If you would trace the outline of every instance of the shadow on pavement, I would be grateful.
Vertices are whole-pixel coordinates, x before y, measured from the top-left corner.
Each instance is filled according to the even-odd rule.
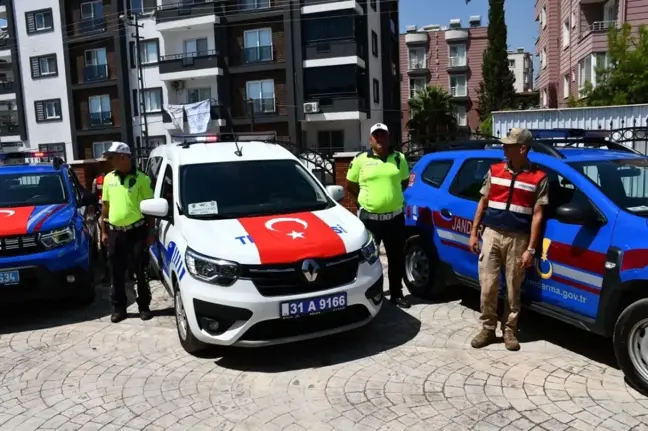
[[[218,358],[215,363],[221,367],[235,370],[274,373],[341,364],[381,353],[407,343],[417,335],[421,327],[421,322],[409,314],[386,301],[377,317],[366,326],[352,331],[302,342],[258,348],[231,348],[210,350],[211,358]]]
[[[523,343],[538,341],[545,341],[610,367],[619,369],[612,346],[612,340],[584,330],[558,320],[533,312],[523,307],[520,320],[518,338],[524,349]],[[452,288],[463,291],[461,304],[476,311],[480,311],[480,301],[479,294],[476,290],[463,286]],[[504,309],[504,302],[500,299],[497,311],[501,314]]]

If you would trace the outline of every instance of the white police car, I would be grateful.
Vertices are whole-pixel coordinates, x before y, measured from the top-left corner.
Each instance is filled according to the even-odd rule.
[[[289,342],[333,334],[366,325],[379,311],[382,304],[383,279],[378,250],[372,237],[357,217],[337,203],[345,195],[341,186],[330,186],[326,188],[286,149],[270,140],[243,141],[244,136],[222,135],[189,136],[183,143],[156,147],[150,155],[147,171],[155,185],[155,198],[141,202],[142,212],[158,219],[158,240],[150,249],[153,270],[174,297],[178,332],[182,346],[191,354],[212,344],[221,345],[256,346]]]

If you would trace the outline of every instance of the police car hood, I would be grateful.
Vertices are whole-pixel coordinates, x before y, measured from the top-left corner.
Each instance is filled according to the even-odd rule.
[[[59,204],[30,206],[10,207],[0,207],[0,237],[5,236],[13,236],[22,235],[45,231],[66,226],[70,221],[74,213],[74,208],[71,204],[65,203]]]
[[[189,247],[202,254],[212,257],[234,261],[243,264],[273,264],[294,262],[308,258],[323,258],[341,255],[359,250],[368,241],[368,234],[360,220],[343,207],[337,205],[333,208],[321,211],[280,214],[267,216],[220,220],[199,220],[187,218],[183,220],[183,234]]]

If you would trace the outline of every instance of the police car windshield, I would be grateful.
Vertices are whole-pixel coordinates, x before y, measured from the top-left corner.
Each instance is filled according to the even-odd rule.
[[[292,160],[263,160],[257,161],[211,163],[182,166],[180,172],[180,200],[185,216],[192,218],[217,219],[282,214],[301,211],[313,211],[325,209],[334,206],[324,190],[312,178],[300,162]]]
[[[4,174],[0,173],[0,208],[58,204],[67,202],[67,193],[63,183],[61,177],[58,173],[35,173],[13,174]]]
[[[634,159],[620,159],[569,163],[569,165],[580,172],[600,188],[605,195],[622,209],[637,215],[648,216],[648,158]]]

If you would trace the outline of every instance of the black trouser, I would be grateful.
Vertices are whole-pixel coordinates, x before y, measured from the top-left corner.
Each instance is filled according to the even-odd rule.
[[[149,260],[144,257],[147,252],[146,244],[148,232],[145,224],[131,230],[123,231],[110,229],[109,234],[108,255],[111,266],[112,285],[111,288],[111,302],[114,310],[122,310],[126,308],[127,304],[127,300],[125,288],[125,279],[126,271],[129,267],[129,258],[134,265],[137,278],[137,301],[140,311],[149,310],[151,299],[150,289],[146,277],[146,270],[145,263]]]
[[[405,222],[404,215],[400,214],[390,220],[382,221],[367,219],[363,214],[366,210],[361,210],[360,217],[366,228],[372,233],[377,244],[379,247],[382,240],[384,244],[388,261],[388,270],[389,288],[392,300],[403,296],[402,289],[402,282],[404,271],[404,255],[405,231],[404,233]]]

